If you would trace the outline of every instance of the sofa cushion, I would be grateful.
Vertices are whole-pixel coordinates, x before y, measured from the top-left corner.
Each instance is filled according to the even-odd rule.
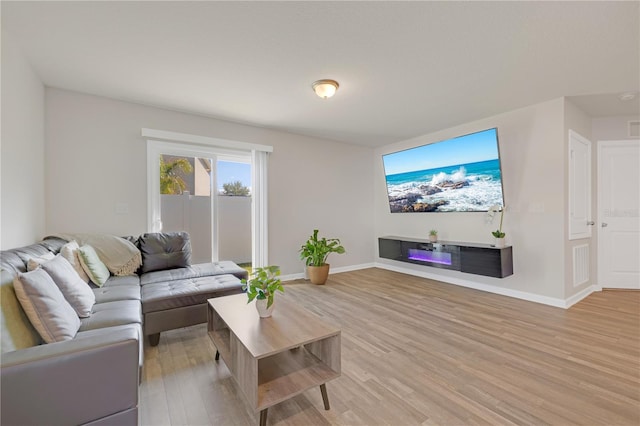
[[[222,261],[218,262],[191,265],[186,268],[177,268],[168,270],[149,272],[140,276],[140,285],[144,285],[175,280],[221,275],[233,275],[240,279],[248,279],[248,272],[231,261]]]
[[[79,257],[82,267],[94,284],[101,286],[109,279],[110,273],[106,265],[102,262],[94,249],[89,245],[84,245],[78,249]]]
[[[3,269],[16,274],[20,272],[27,272],[27,263],[30,258],[39,257],[51,251],[40,244],[33,244],[31,245],[7,250],[0,252],[0,267]]]
[[[34,257],[29,259],[27,263],[27,271],[31,271],[36,269],[42,265],[44,263],[50,260],[54,259],[55,255],[50,252],[48,252],[38,257]]]
[[[123,276],[113,276],[112,274],[102,287],[111,287],[130,286],[134,286],[139,288],[140,284],[140,280],[139,276],[135,275]]]
[[[95,294],[96,303],[103,303],[124,300],[141,300],[140,287],[138,286],[127,286],[124,285],[120,286],[105,286],[93,290],[94,296]]]
[[[175,232],[173,233],[147,233],[142,235],[139,239],[139,244],[142,255],[143,263],[141,269],[142,273],[167,269],[188,267],[191,263],[191,247],[189,235],[185,232]]]
[[[210,298],[215,297],[238,293],[242,291],[242,285],[239,279],[232,275],[221,275],[217,276],[213,276],[163,282],[146,285],[142,287],[143,313],[172,309],[187,306],[203,304]]]
[[[73,267],[76,271],[82,280],[86,283],[89,281],[89,277],[84,270],[80,261],[79,252],[79,247],[78,243],[74,240],[62,246],[60,253]]]
[[[80,321],[75,311],[65,299],[62,293],[50,276],[42,269],[35,270],[16,276],[13,283],[16,295],[27,316],[44,341],[48,343],[70,340],[74,338],[80,326]]]
[[[113,302],[99,303],[95,304],[90,317],[81,319],[81,323],[79,331],[84,331],[107,327],[130,324],[140,324],[142,321],[140,301],[136,300],[122,300]]]
[[[61,291],[65,298],[74,309],[79,317],[87,317],[91,314],[91,310],[96,300],[94,293],[88,285],[82,280],[73,267],[62,255],[57,255],[55,258],[40,265],[51,277]]]

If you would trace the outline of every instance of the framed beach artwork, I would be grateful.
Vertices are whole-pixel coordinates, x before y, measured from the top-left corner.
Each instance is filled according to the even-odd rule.
[[[494,205],[504,206],[501,166],[497,128],[493,128],[478,132],[393,153],[383,155],[383,160],[389,204],[391,213],[432,212],[488,212]]]

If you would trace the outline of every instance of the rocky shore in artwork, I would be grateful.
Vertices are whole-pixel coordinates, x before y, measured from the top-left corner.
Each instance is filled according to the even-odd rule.
[[[439,193],[445,191],[455,190],[469,185],[469,182],[465,180],[455,182],[451,180],[445,180],[436,185],[430,184],[424,184],[413,188],[409,191],[405,193],[389,197],[390,207],[392,213],[399,212],[432,212],[437,211],[439,207],[449,204],[449,201],[443,199],[435,200],[426,203],[425,198]]]

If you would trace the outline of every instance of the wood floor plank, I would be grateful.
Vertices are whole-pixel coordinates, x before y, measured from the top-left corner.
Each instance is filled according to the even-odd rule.
[[[606,291],[595,293],[567,310],[560,309],[380,269],[373,268],[331,275],[325,286],[315,286],[301,280],[287,283],[285,296],[342,330],[342,376],[326,384],[332,409],[325,412],[319,389],[313,389],[269,409],[268,425],[510,425],[640,425],[640,291]],[[213,360],[215,351],[203,325],[163,333],[159,347],[146,347],[140,406],[141,425],[173,424],[258,425],[259,415],[250,411],[224,363]]]

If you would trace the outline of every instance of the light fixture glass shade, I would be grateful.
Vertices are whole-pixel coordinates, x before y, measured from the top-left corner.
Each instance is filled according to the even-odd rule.
[[[313,83],[312,86],[313,89],[318,96],[325,99],[332,97],[336,92],[339,86],[338,82],[332,80],[326,79],[322,79],[324,80],[319,80]]]

